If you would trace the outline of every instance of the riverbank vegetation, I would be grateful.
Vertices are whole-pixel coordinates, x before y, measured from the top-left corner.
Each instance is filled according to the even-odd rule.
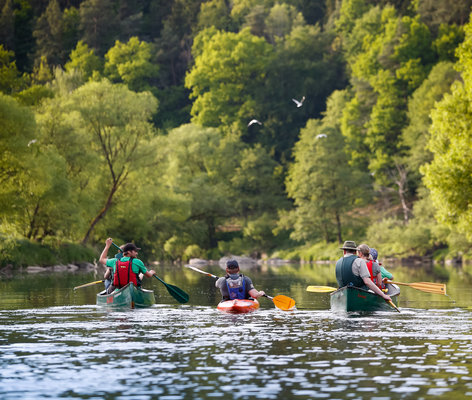
[[[346,240],[365,242],[378,249],[381,257],[427,256],[436,259],[471,259],[472,227],[472,112],[468,106],[472,98],[472,25],[469,21],[472,0],[375,1],[371,0],[220,0],[64,1],[0,0],[0,263],[18,265],[79,261],[99,254],[106,238],[112,236],[117,243],[138,242],[145,259],[186,260],[193,257],[213,259],[230,254],[310,260],[336,258],[339,244]]]

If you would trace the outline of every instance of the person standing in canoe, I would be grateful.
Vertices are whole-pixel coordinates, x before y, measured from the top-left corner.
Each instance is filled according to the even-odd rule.
[[[336,262],[336,277],[339,287],[342,287],[350,285],[365,289],[366,287],[383,298],[387,301],[391,301],[391,298],[380,290],[371,279],[369,271],[366,264],[366,260],[369,255],[369,247],[366,245],[362,245],[357,247],[355,241],[345,241],[342,248],[339,248],[343,250],[343,256]],[[363,257],[357,257],[356,252],[360,255]]]
[[[131,282],[136,286],[140,286],[141,284],[140,273],[147,277],[152,277],[155,273],[154,269],[148,270],[140,259],[136,258],[140,249],[134,243],[127,243],[122,247],[123,253],[123,257],[120,259],[115,258],[107,259],[107,254],[109,249],[113,242],[112,238],[108,238],[99,260],[104,266],[113,269],[113,283],[107,288],[107,293],[111,293],[116,289],[120,288]]]
[[[226,276],[220,278],[216,281],[215,286],[220,289],[223,301],[238,299],[256,299],[265,295],[265,292],[256,290],[250,278],[240,273],[239,265],[236,260],[228,260],[226,266]]]

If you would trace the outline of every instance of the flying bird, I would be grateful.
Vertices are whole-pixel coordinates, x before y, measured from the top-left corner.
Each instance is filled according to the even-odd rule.
[[[325,134],[319,134],[315,137],[318,139],[322,138],[326,138],[328,136]]]
[[[292,98],[292,99],[295,103],[298,109],[299,108],[302,106],[305,99],[305,97],[304,95],[300,101],[299,101],[296,99]]]
[[[262,125],[262,123],[256,119],[252,119],[248,124],[248,127],[254,124],[257,124]]]
[[[32,141],[31,139],[27,145],[29,147],[33,144],[37,142],[37,139],[33,139]]]

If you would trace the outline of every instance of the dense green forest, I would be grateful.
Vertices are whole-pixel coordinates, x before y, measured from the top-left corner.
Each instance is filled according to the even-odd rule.
[[[141,245],[148,259],[186,260],[193,257],[216,259],[226,254],[304,259],[335,258],[342,240],[365,242],[379,250],[381,257],[428,256],[438,258],[470,259],[472,255],[472,27],[469,22],[472,0],[91,0],[0,0],[0,263],[41,264],[96,256],[108,235],[118,243],[133,241]]]

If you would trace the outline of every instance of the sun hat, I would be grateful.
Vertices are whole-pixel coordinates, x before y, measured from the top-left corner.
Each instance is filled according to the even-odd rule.
[[[342,247],[340,247],[340,249],[345,250],[350,250],[355,251],[357,250],[357,246],[355,242],[353,241],[345,241]]]

